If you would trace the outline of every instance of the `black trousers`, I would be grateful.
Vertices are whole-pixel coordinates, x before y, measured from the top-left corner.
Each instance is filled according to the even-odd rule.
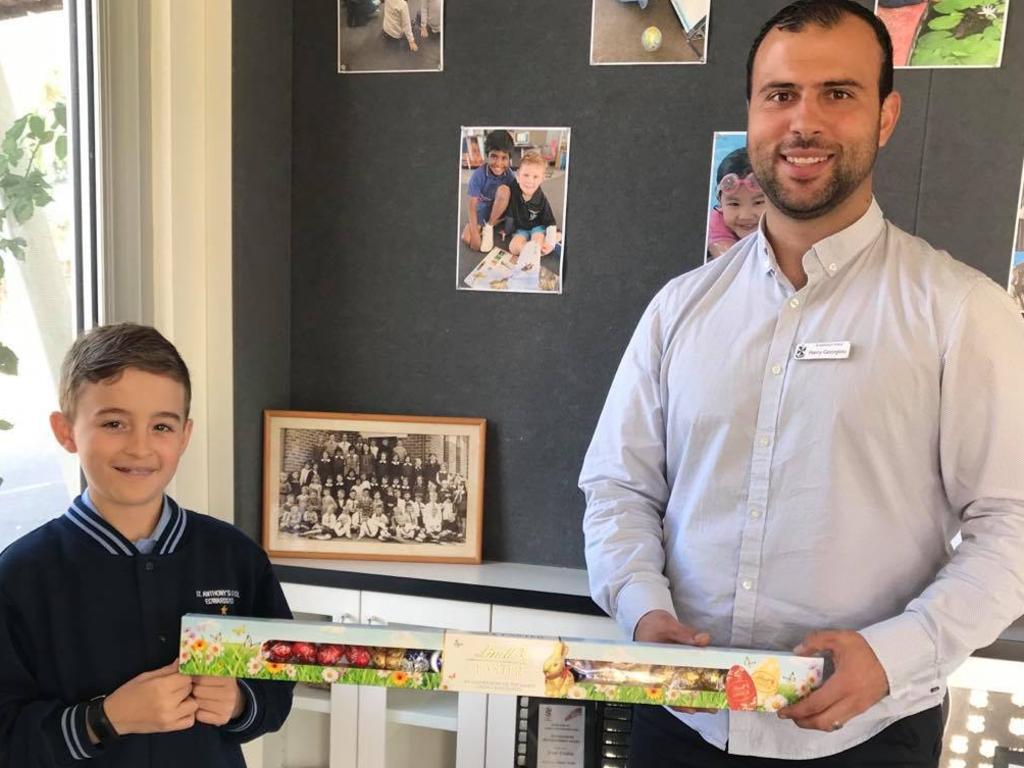
[[[939,706],[897,721],[864,743],[829,757],[807,760],[785,760],[731,755],[716,748],[662,707],[636,705],[634,712],[629,764],[629,768],[782,768],[786,766],[815,768],[937,768],[942,746],[943,720]]]

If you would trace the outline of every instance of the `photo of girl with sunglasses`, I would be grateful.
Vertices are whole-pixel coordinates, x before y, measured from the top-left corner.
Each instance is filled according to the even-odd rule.
[[[746,137],[744,133],[716,133],[715,140],[712,186],[706,244],[706,261],[723,254],[744,237],[756,231],[760,217],[765,208],[766,198],[753,172],[746,148]]]

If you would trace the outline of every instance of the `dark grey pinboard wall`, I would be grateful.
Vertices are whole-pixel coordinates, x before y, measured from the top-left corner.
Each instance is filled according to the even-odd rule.
[[[262,409],[288,407],[290,384],[291,282],[292,46],[292,0],[233,0],[232,56],[233,62],[232,91],[233,174],[232,185],[234,392],[236,523],[255,540],[260,541],[261,505]]]
[[[448,0],[443,74],[336,75],[335,0],[305,0],[294,4],[291,147],[290,377],[282,381],[280,305],[265,306],[262,299],[278,299],[289,277],[275,261],[271,275],[261,275],[288,224],[288,215],[267,216],[257,190],[234,226],[257,251],[236,253],[236,319],[245,344],[269,345],[236,361],[236,391],[255,386],[235,408],[240,442],[256,440],[259,408],[287,402],[296,409],[478,416],[488,419],[484,551],[486,559],[582,567],[582,497],[575,487],[579,466],[619,357],[646,302],[666,280],[701,263],[712,133],[745,128],[744,68],[747,49],[761,22],[785,0],[713,0],[707,66],[589,67],[590,0]],[[1024,143],[1019,105],[1024,102],[1024,16],[1010,12],[1005,62],[1000,70],[899,72],[896,85],[905,97],[901,125],[877,167],[877,194],[889,218],[1005,283]],[[572,138],[563,296],[477,294],[454,291],[459,125],[570,125]],[[265,136],[262,123],[280,124],[281,94],[277,83],[255,125],[236,128],[252,149],[279,148],[285,129]],[[260,488],[252,466],[236,469],[239,521],[247,531],[257,529]],[[268,51],[235,51],[236,77],[255,88]],[[267,162],[236,151],[236,194],[243,162]],[[251,441],[238,449],[237,461],[253,453]],[[256,302],[245,283],[260,285]],[[287,176],[264,168],[259,175]]]

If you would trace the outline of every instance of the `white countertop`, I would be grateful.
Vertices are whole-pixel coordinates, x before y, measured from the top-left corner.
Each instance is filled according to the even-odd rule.
[[[486,561],[479,565],[376,561],[312,559],[308,558],[275,558],[270,559],[274,565],[283,566],[444,582],[577,596],[590,596],[586,571],[581,569]]]

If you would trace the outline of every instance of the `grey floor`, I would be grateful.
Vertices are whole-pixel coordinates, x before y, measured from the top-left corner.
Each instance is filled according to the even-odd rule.
[[[461,240],[461,234],[468,221],[468,182],[473,170],[463,169],[460,187],[460,218],[458,232],[458,287],[465,287],[464,280],[483,258],[483,254],[473,250]],[[547,177],[541,187],[551,206],[560,232],[564,231],[566,172],[561,170],[549,170]],[[541,265],[557,275],[561,275],[561,248],[557,248],[551,253],[541,259]],[[500,237],[496,227],[494,245],[507,250],[508,240]]]
[[[616,0],[594,0],[592,63],[662,63],[699,61],[703,56],[704,40],[695,40],[696,52],[687,42],[683,27],[669,0],[650,0],[646,9],[641,9],[639,3]],[[657,26],[663,34],[661,48],[653,52],[646,51],[641,44],[641,36],[648,26]]]
[[[413,18],[413,28],[419,50],[413,53],[405,40],[394,40],[383,33],[380,12],[363,27],[348,27],[346,21],[346,9],[342,3],[339,20],[340,50],[340,64],[346,72],[375,71],[438,70],[441,65],[441,36],[430,32],[428,38],[421,38],[419,28]]]

